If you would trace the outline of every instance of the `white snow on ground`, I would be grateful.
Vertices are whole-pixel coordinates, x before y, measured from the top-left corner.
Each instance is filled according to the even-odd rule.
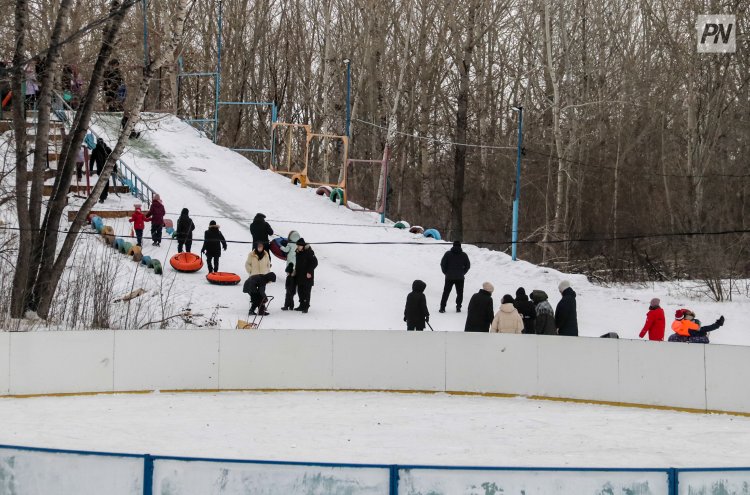
[[[426,293],[435,331],[463,331],[465,313],[455,314],[454,294],[444,315],[437,314],[443,281],[438,262],[450,246],[380,224],[374,214],[353,212],[315,194],[314,189],[298,189],[285,177],[259,169],[244,157],[214,144],[181,120],[169,115],[147,115],[148,128],[139,140],[133,141],[123,159],[153,188],[162,195],[170,219],[176,220],[182,207],[188,207],[196,225],[195,238],[199,239],[211,219],[217,220],[227,240],[250,242],[249,224],[257,212],[263,212],[277,234],[285,235],[294,228],[312,245],[320,262],[311,299],[311,312],[306,315],[278,310],[283,303],[284,262],[273,258],[277,284],[269,286],[268,293],[276,297],[269,316],[263,321],[263,328],[320,329],[404,329],[403,306],[413,280],[419,278],[427,283]],[[558,282],[567,277],[577,292],[580,335],[597,336],[614,330],[624,338],[636,338],[645,318],[650,298],[660,296],[669,324],[676,308],[691,307],[705,323],[711,323],[722,313],[727,319],[725,326],[711,335],[714,343],[750,345],[750,335],[743,324],[750,305],[747,300],[725,303],[691,300],[683,294],[685,285],[657,284],[648,289],[625,287],[609,289],[593,285],[580,275],[566,275],[521,261],[513,263],[506,254],[472,246],[464,246],[473,264],[466,281],[464,306],[485,280],[494,283],[496,310],[503,293],[514,294],[517,287],[546,290],[553,306],[559,301]],[[219,287],[207,284],[205,268],[197,274],[176,274],[168,265],[168,257],[176,252],[176,242],[163,241],[161,249],[150,246],[147,223],[143,253],[162,259],[167,276],[176,276],[177,293],[183,305],[190,305],[195,312],[211,313],[218,303],[221,327],[232,327],[247,314],[248,300],[239,287]],[[245,278],[244,263],[251,244],[231,244],[221,258],[221,271],[233,271]],[[111,116],[96,116],[94,130],[109,136],[112,144],[120,120]],[[333,241],[419,241],[424,245],[339,245],[322,243]],[[133,197],[110,195],[106,208],[133,208]],[[131,233],[127,220],[113,222],[119,234]],[[193,252],[199,252],[202,241],[194,241]]]
[[[649,467],[749,466],[750,418],[580,404],[525,399],[451,395],[330,392],[218,393],[214,394],[195,393],[0,399],[0,416],[3,420],[0,443],[41,447],[185,456],[296,461],[505,466]]]

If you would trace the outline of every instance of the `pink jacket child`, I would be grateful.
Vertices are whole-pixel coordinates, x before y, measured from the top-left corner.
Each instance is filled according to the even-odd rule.
[[[142,244],[143,231],[145,226],[145,222],[149,221],[142,212],[140,206],[136,206],[133,215],[130,217],[129,222],[133,223],[133,228],[134,228],[137,240],[137,246],[141,246]]]

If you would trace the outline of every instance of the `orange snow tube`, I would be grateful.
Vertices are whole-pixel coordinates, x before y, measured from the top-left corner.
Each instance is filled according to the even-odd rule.
[[[210,283],[218,285],[234,285],[238,284],[241,280],[240,276],[234,273],[228,272],[212,272],[207,275],[206,278]]]
[[[170,258],[170,265],[176,270],[182,272],[196,272],[202,268],[203,264],[201,257],[193,253],[187,252],[176,254]]]

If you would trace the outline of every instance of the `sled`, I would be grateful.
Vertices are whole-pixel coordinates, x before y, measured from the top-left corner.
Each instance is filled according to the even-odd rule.
[[[286,238],[280,237],[272,240],[270,244],[270,250],[273,255],[280,259],[285,261],[287,258],[287,254],[282,251],[282,242],[287,240]]]
[[[266,297],[258,309],[259,314],[253,315],[249,311],[247,316],[248,320],[238,320],[236,328],[239,329],[248,329],[246,330],[258,329],[265,315],[262,314],[268,307],[274,298],[273,296],[266,296]],[[252,315],[252,320],[249,319]]]
[[[170,258],[170,264],[175,270],[186,273],[191,273],[200,270],[203,266],[203,262],[200,256],[189,252],[175,254],[175,255]]]
[[[217,285],[234,285],[238,284],[241,280],[240,276],[234,273],[228,272],[213,272],[206,275],[206,279],[207,279],[209,283]]]

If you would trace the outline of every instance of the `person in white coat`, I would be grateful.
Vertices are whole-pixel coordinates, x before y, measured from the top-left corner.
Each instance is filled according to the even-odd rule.
[[[490,332],[499,333],[513,333],[520,334],[524,328],[523,320],[514,305],[512,296],[505,294],[501,301],[501,305],[492,322]]]

